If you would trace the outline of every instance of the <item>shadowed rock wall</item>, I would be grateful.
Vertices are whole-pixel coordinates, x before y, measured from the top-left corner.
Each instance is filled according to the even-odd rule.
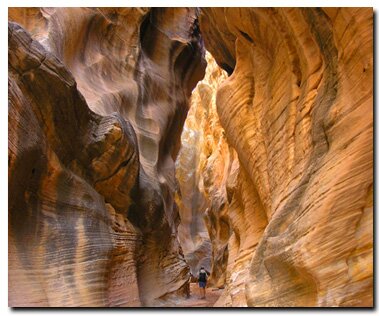
[[[14,306],[116,306],[160,305],[160,300],[185,294],[188,269],[177,240],[178,211],[172,196],[175,188],[174,163],[179,148],[181,131],[188,108],[188,99],[193,88],[204,74],[205,64],[201,38],[198,29],[195,9],[81,8],[57,8],[37,9],[10,8],[9,19],[20,24],[9,23],[9,215],[10,219],[9,240],[9,305]]]
[[[240,165],[236,188],[233,192],[228,210],[228,216],[233,231],[229,241],[226,290],[217,305],[233,306],[373,306],[373,233],[372,228],[373,160],[373,93],[372,89],[373,81],[373,13],[371,8],[256,8],[206,8],[201,11],[200,25],[206,48],[212,53],[219,65],[232,75],[219,87],[217,94],[217,110],[229,144],[237,151]]]

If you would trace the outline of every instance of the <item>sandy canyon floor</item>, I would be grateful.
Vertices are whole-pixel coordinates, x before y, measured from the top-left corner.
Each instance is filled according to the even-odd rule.
[[[197,283],[191,283],[190,286],[190,290],[191,294],[189,298],[183,299],[181,299],[176,302],[166,306],[164,307],[213,307],[216,302],[221,295],[223,290],[222,289],[214,288],[207,288],[206,291],[206,298],[204,299],[199,298],[201,297]]]

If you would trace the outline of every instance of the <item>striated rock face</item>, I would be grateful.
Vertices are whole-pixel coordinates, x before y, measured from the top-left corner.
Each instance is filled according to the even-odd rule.
[[[19,26],[11,23],[9,27],[9,251],[9,305],[14,306],[96,306],[119,304],[139,305],[137,288],[120,288],[119,283],[136,283],[136,264],[133,249],[139,245],[140,235],[124,214],[130,205],[130,192],[136,181],[139,168],[138,151],[135,135],[130,123],[117,114],[102,117],[89,110],[83,97],[78,91],[73,77],[58,60],[35,41]],[[124,269],[130,270],[128,274],[123,273]]]
[[[149,306],[172,305],[188,293],[188,272],[204,264],[211,272],[211,285],[226,288],[215,306],[373,306],[373,300],[373,96],[373,14],[370,8],[88,8],[10,8],[8,29],[9,91],[8,179],[9,191],[9,306]],[[191,108],[180,140],[192,93]],[[197,87],[205,72],[206,58],[209,65],[204,79]],[[205,55],[204,44],[215,59]]]
[[[188,108],[188,99],[192,90],[204,74],[205,64],[201,38],[198,29],[195,9],[77,8],[59,8],[37,9],[9,8],[9,20],[20,24],[9,23],[9,300],[10,306],[120,306],[159,305],[161,300],[187,293],[187,267],[177,240],[178,211],[173,199],[175,187],[174,163],[179,147],[180,134]]]
[[[211,55],[206,54],[207,66],[205,77],[192,92],[190,109],[187,116],[181,138],[182,145],[176,163],[176,175],[179,187],[178,193],[176,197],[181,221],[178,230],[178,235],[186,260],[190,267],[192,273],[197,275],[201,265],[211,272],[210,284],[221,286],[225,283],[225,256],[227,257],[227,244],[229,237],[229,230],[228,218],[223,216],[226,212],[227,201],[226,184],[232,160],[235,155],[229,148],[222,128],[219,121],[216,109],[216,92],[218,87],[227,77],[226,73],[219,68]],[[223,218],[224,222],[219,218]]]
[[[219,65],[232,75],[217,90],[217,110],[229,144],[237,151],[240,165],[230,197],[227,213],[232,231],[228,246],[226,290],[216,305],[238,306],[373,306],[373,240],[372,221],[373,167],[372,156],[373,111],[372,8],[330,8],[326,9],[306,8],[249,9],[243,8],[206,8],[201,11],[200,26],[206,47],[212,54]]]

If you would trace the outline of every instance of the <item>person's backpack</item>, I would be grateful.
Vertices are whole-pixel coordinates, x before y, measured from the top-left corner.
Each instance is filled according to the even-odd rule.
[[[200,270],[199,277],[199,282],[206,282],[206,273],[205,272],[201,272]]]

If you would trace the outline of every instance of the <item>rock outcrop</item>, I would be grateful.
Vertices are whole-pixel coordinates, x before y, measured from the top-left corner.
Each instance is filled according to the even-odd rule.
[[[212,285],[224,289],[215,306],[373,306],[373,11],[367,8],[9,8],[8,40],[9,132],[8,170],[9,200],[9,306],[170,306],[189,293],[188,275],[203,265],[210,269]],[[195,86],[204,77],[206,64],[204,47],[212,54],[204,81]],[[182,137],[182,150],[180,140],[192,91],[191,107]]]
[[[185,262],[177,239],[178,211],[174,201],[175,180],[174,163],[180,144],[180,134],[188,108],[188,100],[192,90],[203,75],[206,63],[197,23],[197,10],[184,8],[172,9],[100,8],[59,8],[39,9],[10,8],[9,19],[21,25],[9,23],[9,219],[9,305],[14,306],[117,306],[159,305],[161,300],[186,293],[188,268]]]
[[[216,59],[217,63],[231,75],[217,91],[217,110],[229,144],[237,151],[240,166],[228,209],[228,216],[233,231],[229,241],[226,289],[217,304],[231,306],[373,306],[373,210],[372,206],[373,182],[373,90],[373,13],[371,8],[329,8],[325,9],[307,8],[206,8],[201,11],[200,26],[206,47]]]

